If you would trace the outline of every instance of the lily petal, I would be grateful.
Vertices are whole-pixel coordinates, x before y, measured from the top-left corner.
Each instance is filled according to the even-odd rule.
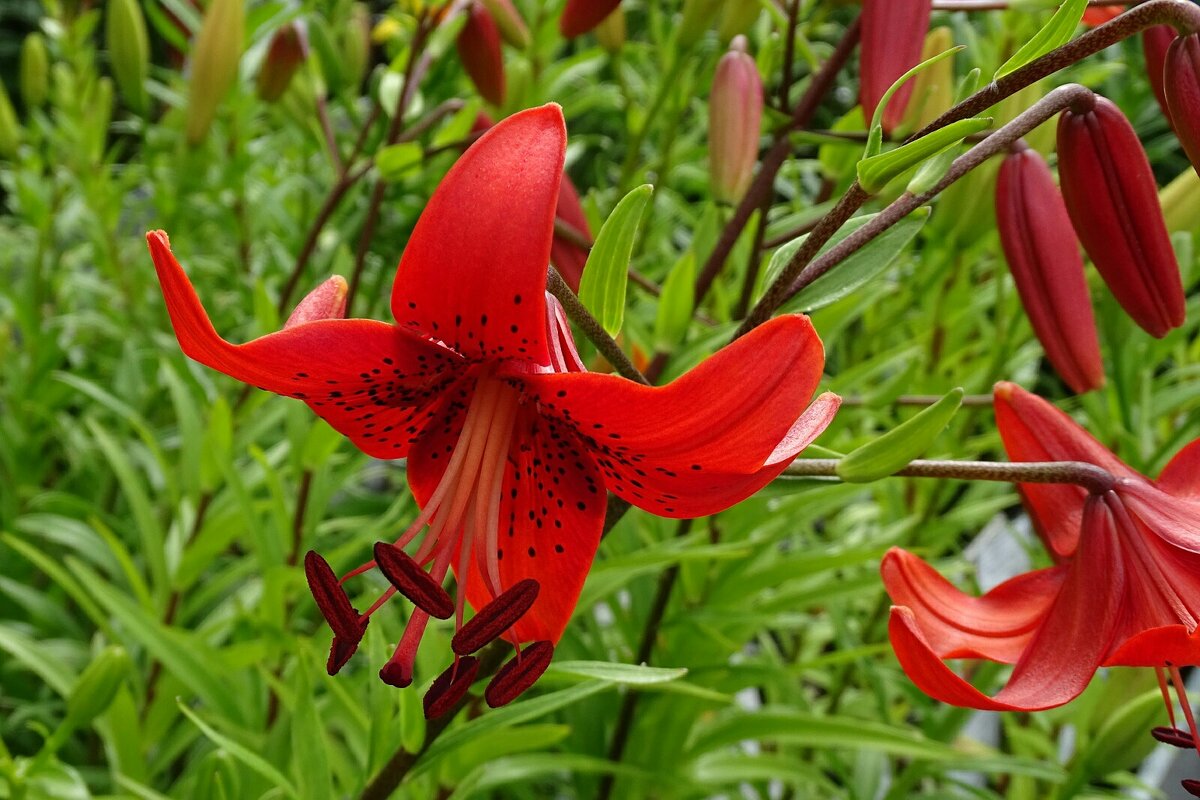
[[[1179,667],[1200,665],[1200,627],[1190,632],[1182,625],[1166,625],[1144,630],[1122,642],[1104,662],[1105,666],[1161,667],[1167,664]]]
[[[379,458],[403,457],[428,421],[428,410],[461,369],[461,357],[443,347],[394,326],[370,320],[316,319],[236,346],[217,334],[191,283],[171,251],[166,233],[158,231],[146,235],[175,332],[185,355],[238,380],[281,395],[301,399],[332,426],[352,440],[362,451]]]
[[[807,317],[791,314],[769,322],[722,350],[667,386],[649,387],[610,375],[589,373],[522,375],[526,391],[537,395],[544,412],[573,424],[593,454],[610,490],[641,508],[666,517],[691,517],[716,513],[749,496],[778,475],[794,455],[810,443],[830,422],[841,399],[829,394],[805,411],[821,377],[824,360],[822,344]]]
[[[1163,469],[1156,483],[1158,488],[1170,494],[1200,501],[1200,439],[1196,439],[1180,450]]]
[[[1062,584],[1065,573],[1061,566],[1021,574],[999,585],[981,597],[971,596],[960,591],[923,560],[899,548],[893,548],[883,557],[881,572],[888,593],[895,604],[910,609],[927,643],[939,658],[981,658],[1014,664],[1029,642],[1036,627],[1052,603]]]
[[[997,426],[1007,452],[1011,461],[1081,461],[1097,465],[1120,477],[1135,477],[1135,473],[1063,412],[1045,400],[1012,383],[1002,382],[995,385],[994,402]],[[1058,560],[1074,553],[1078,541],[1085,490],[1077,486],[1054,484],[1020,484],[1021,493],[1037,531]]]
[[[549,365],[545,328],[544,292],[566,143],[566,131],[560,107],[551,104],[516,114],[498,123],[465,152],[441,182],[418,221],[399,264],[392,294],[392,310],[398,324],[437,338],[469,358],[521,358]]]

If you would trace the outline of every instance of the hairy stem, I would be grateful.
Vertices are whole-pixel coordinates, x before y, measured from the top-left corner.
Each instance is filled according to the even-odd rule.
[[[561,302],[568,317],[579,326],[585,335],[622,376],[645,385],[649,385],[649,381],[632,363],[621,348],[608,334],[600,323],[588,311],[555,269],[551,268],[548,273],[547,290]]]
[[[1094,494],[1102,494],[1112,489],[1117,479],[1110,473],[1097,465],[1075,461],[1025,462],[1001,462],[934,460],[914,460],[893,475],[901,477],[934,478],[1022,483],[1072,484],[1081,486]],[[784,475],[795,477],[837,477],[838,459],[799,459],[784,469]]]

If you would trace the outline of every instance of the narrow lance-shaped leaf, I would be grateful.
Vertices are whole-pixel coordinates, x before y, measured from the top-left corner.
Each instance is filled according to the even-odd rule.
[[[1087,7],[1087,0],[1067,0],[1059,8],[1047,23],[1008,60],[996,72],[993,79],[997,80],[1009,74],[1066,43],[1080,22]]]
[[[864,158],[869,158],[879,153],[882,143],[882,135],[884,127],[885,111],[891,99],[906,85],[908,81],[936,64],[962,50],[966,46],[956,46],[925,60],[908,70],[895,81],[882,96],[872,115],[870,134]]]
[[[639,224],[653,190],[652,185],[646,184],[634,189],[621,200],[601,228],[586,263],[580,287],[580,299],[596,317],[611,336],[620,332],[624,313],[628,267]]]
[[[992,123],[991,118],[972,118],[955,122],[894,150],[861,160],[857,165],[858,179],[864,190],[873,194],[882,190],[891,180],[958,143],[966,137],[989,128]]]
[[[836,469],[839,477],[848,482],[870,482],[893,474],[924,453],[957,412],[962,403],[963,389],[956,388],[944,396],[937,402],[887,433],[853,451],[839,461]]]
[[[655,346],[659,351],[670,352],[684,337],[691,319],[694,305],[694,288],[696,276],[696,259],[694,251],[689,250],[672,268],[664,282],[659,300],[655,324]]]

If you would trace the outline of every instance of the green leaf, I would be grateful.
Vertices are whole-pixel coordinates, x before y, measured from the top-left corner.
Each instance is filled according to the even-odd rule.
[[[972,118],[957,121],[888,152],[862,159],[857,166],[858,179],[864,190],[872,194],[878,193],[893,179],[958,143],[965,137],[989,128],[992,123],[992,118]]]
[[[296,671],[294,695],[292,706],[291,737],[294,773],[301,798],[321,800],[335,796],[328,756],[328,744],[324,726],[317,713],[312,679],[307,661],[302,659]]]
[[[408,169],[422,163],[424,156],[423,146],[418,142],[405,142],[384,147],[375,154],[375,166],[383,180],[387,182],[394,182]]]
[[[791,312],[800,311],[808,312],[830,305],[853,292],[882,273],[908,245],[928,220],[930,212],[928,207],[921,207],[891,227],[808,286],[784,305],[783,310]],[[767,269],[766,285],[770,285],[805,241],[807,234],[783,245],[773,255]],[[850,219],[820,251],[819,256],[838,244],[875,217],[871,214]]]
[[[677,680],[687,674],[687,668],[665,668],[640,665],[614,663],[599,661],[565,661],[553,663],[547,673],[557,673],[611,681],[618,684],[635,685],[643,685],[654,684]]]
[[[207,738],[272,783],[275,788],[281,789],[290,797],[297,797],[297,791],[290,781],[269,762],[254,751],[218,731],[209,724],[196,712],[180,699],[176,703],[181,712],[198,727]]]
[[[677,344],[681,342],[686,334],[692,318],[695,294],[695,284],[697,268],[694,250],[688,250],[672,268],[663,284],[658,304],[655,325],[655,348],[661,352],[671,352]]]
[[[890,431],[853,451],[839,461],[836,469],[839,477],[848,482],[869,482],[891,475],[925,452],[936,438],[945,428],[961,406],[963,390],[957,387],[932,405]]]
[[[620,331],[623,320],[629,263],[639,225],[653,190],[652,185],[646,184],[636,188],[620,200],[601,228],[588,257],[581,281],[579,296],[581,301],[600,322],[609,334],[614,336]]]
[[[1087,6],[1087,0],[1066,0],[1044,26],[1020,48],[995,73],[993,80],[997,80],[1015,71],[1066,43],[1080,23]]]
[[[879,151],[882,135],[882,121],[887,105],[896,92],[909,80],[926,69],[964,49],[965,45],[959,45],[942,52],[918,64],[906,72],[892,84],[882,97],[877,105],[871,121],[870,134],[866,150],[865,157],[875,156]]]

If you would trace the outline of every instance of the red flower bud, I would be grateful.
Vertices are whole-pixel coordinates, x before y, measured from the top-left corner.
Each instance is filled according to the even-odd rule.
[[[306,32],[299,22],[292,22],[279,28],[272,36],[267,53],[260,68],[257,79],[257,92],[260,98],[268,102],[275,102],[286,90],[296,72],[308,57],[308,44]]]
[[[594,28],[619,6],[621,0],[568,0],[559,21],[560,32],[567,38],[573,38],[589,31]]]
[[[920,62],[924,41],[929,25],[932,7],[930,0],[863,0],[861,46],[860,102],[867,120],[871,120],[879,103],[890,86],[906,72]],[[890,101],[883,117],[884,131],[890,131],[900,123],[912,92],[913,84],[909,81],[897,91]]]
[[[755,60],[746,53],[746,38],[738,35],[718,64],[712,87],[709,109],[709,160],[713,193],[717,200],[733,203],[738,201],[749,187],[757,160],[763,103],[763,88]]]
[[[1176,37],[1176,30],[1167,24],[1149,28],[1142,33],[1142,44],[1145,63],[1149,81],[1159,105],[1167,119],[1172,125],[1165,89],[1165,69],[1167,50]]]
[[[320,284],[300,301],[284,325],[284,329],[314,321],[333,318],[344,318],[349,284],[339,275],[334,275]]]
[[[1178,137],[1194,168],[1200,171],[1200,34],[1194,33],[1174,39],[1167,50],[1164,75],[1169,73],[1171,80],[1165,82],[1165,95],[1170,119]]]
[[[505,78],[499,28],[484,6],[476,2],[471,4],[467,10],[467,22],[458,36],[456,44],[459,56],[468,74],[482,97],[494,105],[502,105],[505,97]]]
[[[1180,272],[1167,232],[1152,173],[1145,153],[1129,121],[1111,101],[1097,96],[1092,107],[1083,111],[1070,109],[1062,114],[1058,128],[1059,169],[1064,199],[1074,226],[1084,247],[1121,306],[1147,333],[1160,338],[1185,321],[1185,302]]]
[[[1104,375],[1096,328],[1082,261],[1068,213],[1048,166],[1039,154],[1022,143],[1020,150],[1006,157],[999,171],[996,193],[997,225],[1002,245],[1021,300],[1035,332],[1055,370],[1074,392],[1083,393],[1104,385]]]
[[[577,292],[593,238],[578,192],[564,171],[560,186],[556,209],[556,215],[559,221],[571,227],[590,247],[585,248],[575,239],[556,232],[552,241],[551,254],[551,262],[572,290]]]

